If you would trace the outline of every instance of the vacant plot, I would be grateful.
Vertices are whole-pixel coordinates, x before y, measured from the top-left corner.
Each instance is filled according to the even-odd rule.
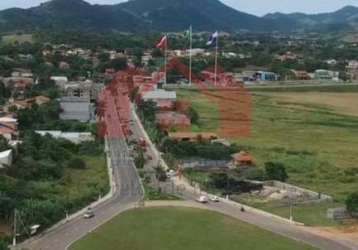
[[[192,132],[209,131],[215,131],[218,127],[218,123],[219,109],[218,104],[213,102],[204,95],[201,94],[197,91],[183,90],[181,91],[177,91],[178,97],[179,99],[189,101],[191,102],[193,108],[199,113],[200,117],[198,124],[192,126]]]
[[[325,93],[323,94],[318,92],[300,93],[291,92],[287,93],[268,93],[268,95],[272,97],[281,102],[286,102],[286,104],[298,107],[303,107],[307,104],[311,104],[321,106],[322,109],[326,108],[328,112],[329,111],[335,112],[341,114],[347,115],[358,116],[358,93]]]
[[[108,170],[107,172],[106,160],[104,155],[98,155],[100,156],[87,157],[83,157],[87,165],[86,169],[66,169],[65,173],[59,193],[68,200],[74,202],[79,207],[80,205],[85,206],[90,202],[98,198],[99,194],[103,196],[109,191]]]
[[[263,249],[268,250],[295,250],[314,249],[304,244],[282,237],[248,224],[213,212],[196,209],[184,208],[144,208],[130,211],[120,215],[73,245],[70,249],[75,250],[166,250],[225,250],[229,249],[236,250],[259,250]]]
[[[355,97],[356,93],[351,94],[326,92],[320,92],[292,93],[292,88],[290,93],[252,92],[252,122],[251,133],[249,137],[232,136],[228,138],[252,153],[258,166],[263,166],[266,161],[278,161],[284,164],[289,174],[288,182],[320,192],[326,193],[333,196],[340,204],[344,201],[348,193],[358,189],[358,167],[355,159],[358,154],[358,117],[353,114],[355,108],[349,108],[351,115],[347,115],[345,108],[351,103],[356,103]],[[198,102],[206,96],[196,91],[197,98],[190,92],[193,102]],[[216,117],[212,119],[210,124],[220,124],[220,117],[218,113]],[[181,95],[185,97],[187,91],[181,91]],[[305,96],[312,102],[304,101]],[[346,104],[342,104],[345,99],[349,99]],[[215,107],[216,103],[206,103]],[[346,87],[350,89],[351,85]],[[234,103],[232,109],[235,109]]]

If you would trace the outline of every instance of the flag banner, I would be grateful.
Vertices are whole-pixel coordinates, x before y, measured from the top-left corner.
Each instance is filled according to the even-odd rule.
[[[218,40],[219,34],[217,30],[216,32],[211,35],[207,43],[207,46],[211,46],[216,44],[217,42],[217,38]]]
[[[156,44],[156,48],[163,49],[167,47],[167,43],[168,39],[167,36],[163,36],[159,42],[160,43]]]

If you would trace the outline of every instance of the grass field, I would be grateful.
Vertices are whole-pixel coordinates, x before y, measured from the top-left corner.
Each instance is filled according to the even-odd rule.
[[[22,34],[20,35],[6,35],[2,37],[2,42],[8,44],[17,42],[19,43],[23,43],[27,42],[32,43],[33,41],[33,36],[30,34]]]
[[[234,219],[215,213],[202,210],[186,208],[144,208],[130,211],[120,215],[73,245],[69,250],[169,250],[229,250],[259,250],[263,249],[268,250],[297,250],[314,249],[306,245],[260,229],[256,227]]]
[[[98,198],[99,194],[103,196],[109,191],[109,183],[106,162],[104,155],[89,157],[84,157],[87,167],[86,169],[65,169],[65,175],[63,179],[60,191],[59,191],[61,195],[70,201],[81,204],[86,205],[91,201]]]
[[[346,103],[355,102],[358,94],[335,94],[323,92],[319,93],[310,92],[305,94],[288,92],[280,94],[253,92],[253,119],[251,136],[246,138],[229,138],[253,154],[258,166],[263,166],[266,161],[279,161],[285,164],[290,177],[288,182],[304,187],[331,195],[339,202],[343,202],[347,194],[358,189],[358,168],[356,164],[356,155],[358,155],[358,117],[341,113],[343,99],[349,99]],[[212,104],[213,108],[206,108],[204,115],[212,117],[215,122],[206,126],[213,127],[218,124],[215,110],[215,104]],[[182,90],[179,95],[185,97],[188,91],[194,104],[203,98],[200,93],[191,91]],[[350,112],[358,112],[352,108]]]
[[[177,91],[178,97],[179,99],[189,101],[191,102],[192,106],[198,113],[200,117],[198,124],[192,126],[192,132],[209,131],[215,131],[218,126],[219,121],[218,120],[219,112],[218,105],[212,102],[205,96],[199,95],[197,91],[192,91],[188,90],[186,91]]]

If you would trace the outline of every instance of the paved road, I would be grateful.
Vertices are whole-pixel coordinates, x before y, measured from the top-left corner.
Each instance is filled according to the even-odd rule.
[[[43,250],[65,250],[68,246],[88,233],[109,220],[121,212],[133,207],[138,206],[139,201],[143,199],[143,192],[139,177],[134,163],[132,158],[130,158],[128,147],[123,136],[123,132],[120,125],[120,111],[116,104],[116,96],[111,94],[110,90],[106,89],[104,93],[106,98],[105,100],[107,106],[102,117],[107,129],[106,134],[108,139],[106,139],[112,168],[113,180],[116,187],[111,198],[97,206],[92,208],[95,214],[94,218],[86,220],[80,215],[68,222],[47,233],[25,242],[18,247],[20,249]]]
[[[316,234],[307,227],[293,225],[283,221],[254,212],[241,212],[240,207],[223,202],[217,203],[208,203],[205,207],[211,210],[235,217],[241,220],[267,230],[290,238],[307,243],[320,249],[331,250],[337,250],[358,249],[358,243],[337,238],[330,239]],[[181,194],[185,200],[193,201],[197,199],[199,195],[194,189],[189,188],[179,185]],[[145,137],[144,132],[139,125],[140,120],[138,122],[133,115],[134,123],[131,128],[133,131],[133,135],[139,137]],[[159,162],[158,155],[148,146],[148,152],[153,159],[152,162]]]
[[[100,225],[106,222],[119,213],[123,211],[136,206],[141,199],[143,194],[140,182],[132,160],[128,156],[127,147],[124,140],[117,139],[113,139],[108,141],[114,177],[117,188],[117,190],[111,199],[98,206],[93,208],[95,215],[94,219],[84,219],[80,216],[63,225],[51,232],[41,237],[21,245],[21,248],[35,250],[64,250],[72,243],[85,235]]]

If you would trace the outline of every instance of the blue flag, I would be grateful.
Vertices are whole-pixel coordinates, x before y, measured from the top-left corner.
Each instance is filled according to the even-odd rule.
[[[207,43],[208,46],[211,46],[216,44],[217,42],[217,38],[218,40],[219,34],[217,30],[216,32],[211,35]]]

